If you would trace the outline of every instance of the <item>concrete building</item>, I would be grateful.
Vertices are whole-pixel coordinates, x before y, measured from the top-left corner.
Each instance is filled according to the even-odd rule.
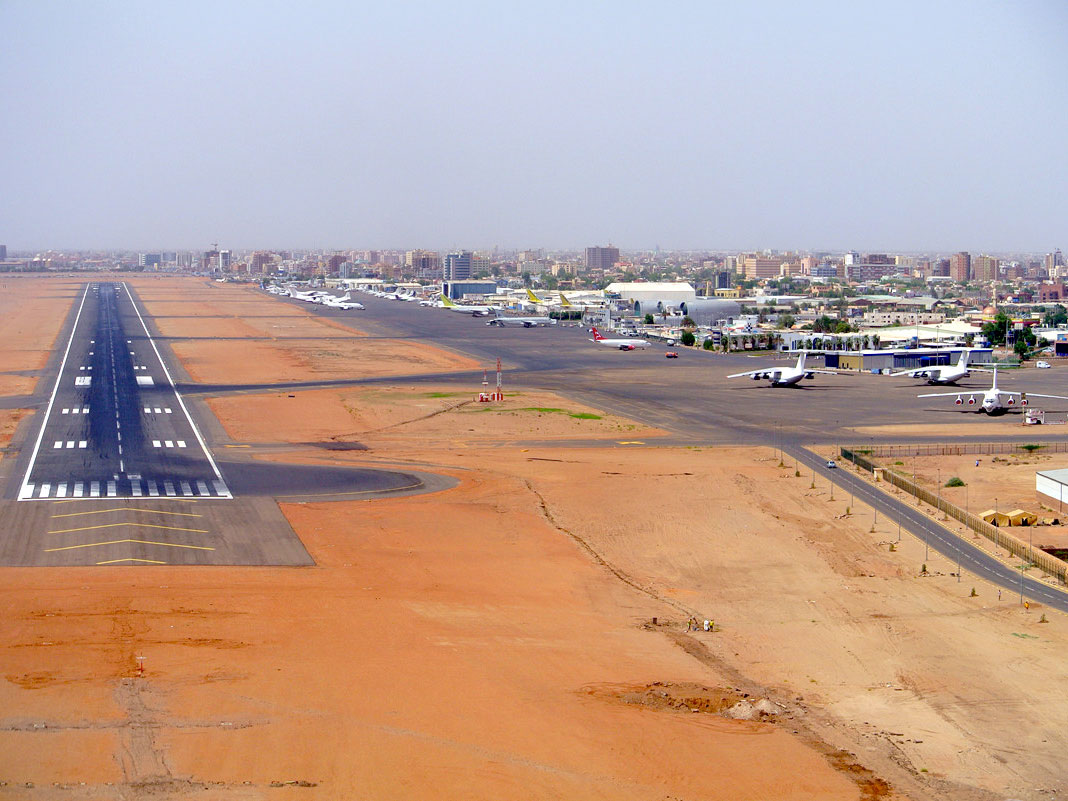
[[[619,249],[612,246],[601,247],[587,247],[585,250],[585,266],[587,270],[610,271],[619,260],[620,256]]]
[[[985,255],[979,255],[972,262],[972,274],[974,279],[978,281],[993,281],[998,279],[1000,262],[997,258]]]
[[[472,264],[473,254],[469,251],[462,251],[447,254],[444,261],[443,279],[446,281],[463,281],[469,279],[472,274]]]
[[[7,258],[7,246],[0,243],[0,261],[5,261]]]
[[[756,279],[775,278],[779,277],[783,260],[779,258],[767,258],[755,256],[746,256],[741,262],[742,271],[747,279]]]
[[[949,274],[952,280],[960,282],[965,282],[972,279],[971,266],[971,258],[969,253],[965,252],[960,252],[950,257],[950,265]]]

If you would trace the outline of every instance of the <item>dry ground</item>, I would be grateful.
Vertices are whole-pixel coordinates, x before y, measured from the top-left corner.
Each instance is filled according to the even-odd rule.
[[[309,569],[4,569],[0,608],[0,798],[634,798],[635,799],[1050,798],[1049,790],[1068,791],[1060,764],[1068,715],[1062,654],[1068,637],[1065,617],[1040,621],[979,581],[960,582],[948,575],[954,567],[934,556],[920,579],[923,544],[872,521],[863,508],[844,517],[846,502],[773,458],[743,449],[670,449],[623,443],[650,442],[657,432],[539,393],[513,398],[501,409],[467,403],[434,388],[266,394],[213,400],[214,409],[232,438],[269,445],[254,454],[289,461],[430,465],[461,479],[460,487],[441,494],[364,502],[288,504],[282,507],[317,562]],[[247,308],[225,326],[263,325],[274,309],[287,306],[238,289],[220,309],[209,293],[223,290],[196,282],[161,281],[150,303],[177,303],[191,286],[223,318],[233,302]],[[255,356],[274,368],[315,373],[299,344],[282,338],[256,344]],[[226,369],[228,343],[186,342],[186,368],[206,381]],[[326,454],[286,444],[342,437],[372,450]],[[715,633],[686,633],[688,616],[715,619]],[[429,371],[458,357],[430,350],[423,358]],[[725,711],[752,716],[754,698],[768,719],[730,720]],[[604,440],[604,447],[568,447],[567,440]],[[242,381],[269,371],[261,366],[239,372]],[[136,655],[146,657],[146,676],[136,677]]]

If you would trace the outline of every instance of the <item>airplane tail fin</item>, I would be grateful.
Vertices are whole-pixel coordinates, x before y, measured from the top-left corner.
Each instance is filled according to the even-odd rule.
[[[443,304],[446,307],[454,307],[455,305],[443,292],[440,296]]]
[[[799,355],[796,367],[797,370],[803,370],[807,356],[807,352],[803,352]]]
[[[964,348],[961,353],[958,363],[958,367],[965,368],[968,366],[968,361],[970,353],[968,349]]]
[[[596,327],[592,327],[592,333],[594,341],[600,341],[605,339],[600,333]]]
[[[526,290],[529,300],[534,303],[542,303],[543,301],[535,295],[531,289],[527,288]]]
[[[571,302],[567,299],[565,295],[561,292],[559,296],[560,298],[560,304],[562,308],[571,308],[572,306]]]

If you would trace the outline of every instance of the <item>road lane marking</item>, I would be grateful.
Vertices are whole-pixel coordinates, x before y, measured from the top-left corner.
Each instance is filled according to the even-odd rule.
[[[194,533],[210,533],[210,531],[192,528],[178,527],[155,524],[139,523],[131,521],[120,522],[58,530],[51,530],[46,533],[51,534],[61,534],[128,526],[166,530],[180,531]]]
[[[135,558],[124,558],[122,559],[108,560],[95,563],[97,565],[103,565],[116,564],[124,562],[132,562],[154,564],[169,564],[165,561]]]
[[[126,511],[175,516],[194,517],[202,517],[202,515],[194,513],[181,513],[140,507],[129,506],[125,507],[118,507],[106,509],[101,509],[52,515],[50,519],[64,518],[78,516]]]
[[[85,548],[89,548],[116,544],[131,543],[155,545],[169,547],[213,551],[216,549],[212,547],[183,544],[141,540],[137,539],[123,539],[119,540],[91,543],[45,549],[45,552],[53,552]]]

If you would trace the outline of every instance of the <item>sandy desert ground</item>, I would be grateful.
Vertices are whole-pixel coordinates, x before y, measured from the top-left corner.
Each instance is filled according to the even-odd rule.
[[[847,500],[763,451],[655,447],[655,430],[523,386],[501,406],[477,405],[453,386],[386,387],[223,396],[210,401],[227,435],[252,459],[420,466],[460,478],[458,489],[412,498],[281,505],[317,563],[314,568],[5,569],[0,602],[7,623],[0,631],[0,798],[258,798],[1046,799],[1068,791],[1060,763],[1066,743],[1065,617],[1022,608],[988,584],[949,576],[955,567],[932,555],[922,578],[923,544],[855,508],[846,516]],[[200,304],[215,331],[260,331],[254,343],[192,339],[175,344],[186,368],[197,380],[236,383],[333,375],[354,361],[371,371],[376,363],[356,337],[314,344],[318,322],[248,290],[187,280],[138,278],[138,289],[172,336],[197,336]],[[463,369],[464,357],[427,346],[377,341],[430,372]],[[328,452],[302,444],[332,440],[363,444],[368,450]],[[714,633],[686,631],[689,617],[715,620]],[[270,334],[272,322],[292,324],[300,340]],[[3,353],[0,363],[19,370],[19,355]]]

